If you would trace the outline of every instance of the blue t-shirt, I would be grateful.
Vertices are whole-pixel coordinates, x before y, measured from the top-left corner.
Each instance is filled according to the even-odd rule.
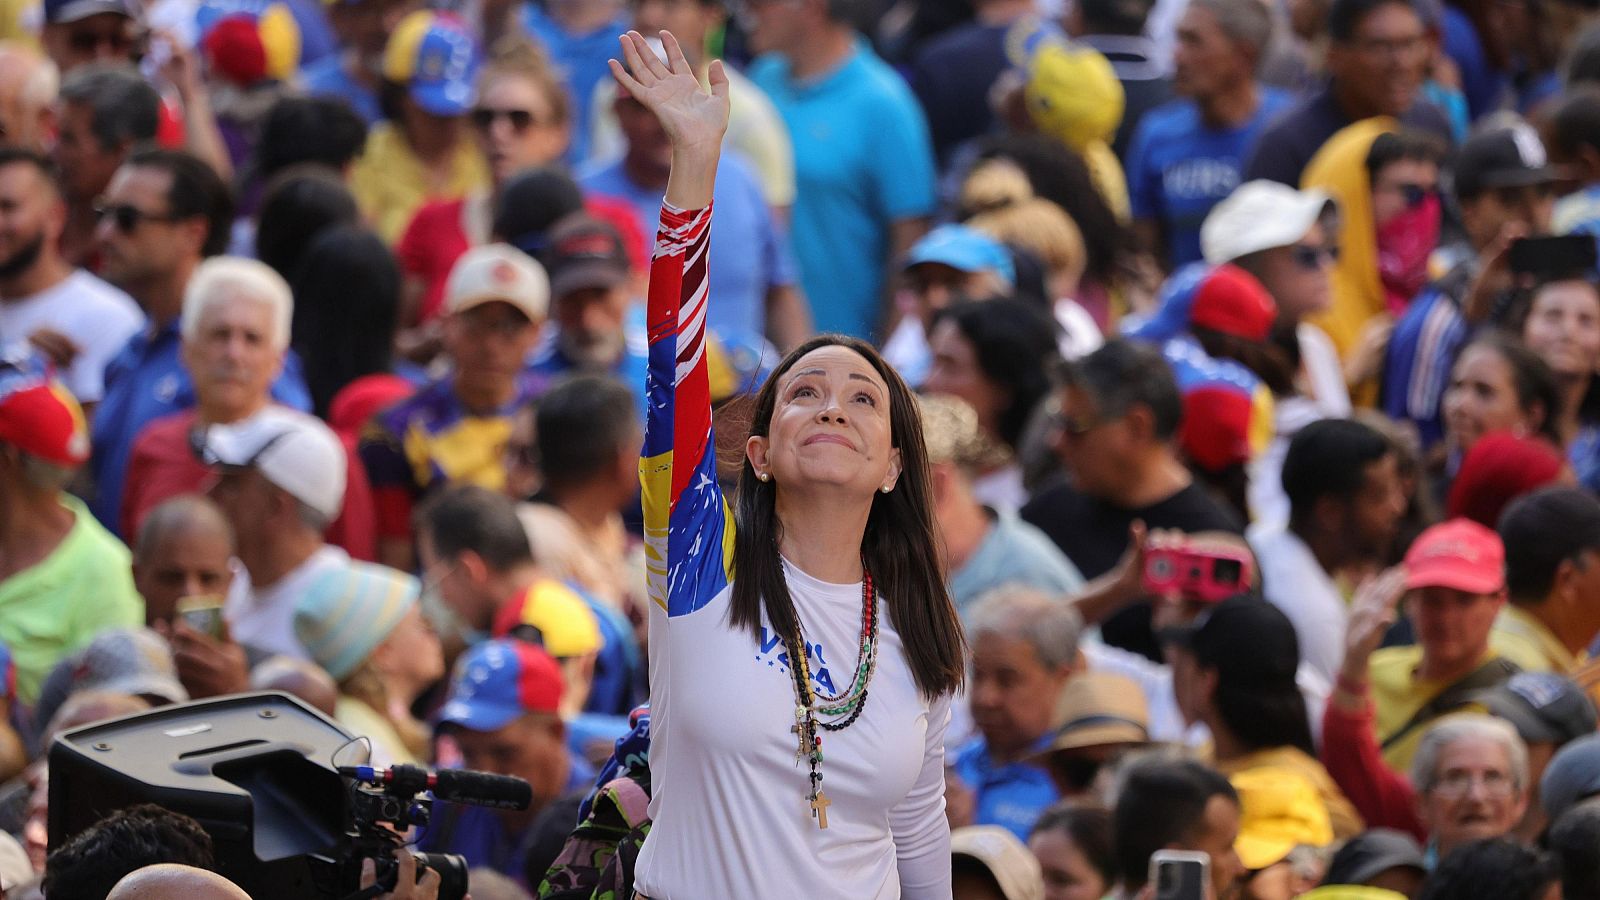
[[[535,3],[529,1],[522,6],[522,26],[548,53],[568,91],[572,109],[571,140],[566,159],[571,163],[580,163],[588,159],[591,124],[591,101],[600,82],[610,77],[608,62],[619,54],[618,36],[632,27],[626,14],[587,34],[573,35],[565,31]],[[658,214],[652,213],[644,222],[654,222]]]
[[[1136,129],[1127,158],[1126,174],[1133,217],[1158,221],[1173,269],[1202,259],[1199,234],[1201,225],[1210,210],[1240,184],[1244,163],[1265,126],[1294,102],[1291,94],[1275,88],[1262,88],[1256,113],[1247,121],[1234,129],[1212,129],[1203,122],[1198,105],[1190,99],[1175,100],[1148,112]]]
[[[764,55],[751,66],[748,76],[769,95],[786,123],[795,149],[797,196],[792,213],[792,239],[802,282],[819,332],[840,332],[863,338],[876,337],[883,311],[884,280],[890,252],[890,225],[896,221],[931,215],[936,206],[934,165],[928,129],[919,106],[905,82],[861,40],[849,58],[834,71],[803,83],[791,78],[789,62],[779,54]]]
[[[328,96],[341,98],[348,101],[369,127],[382,119],[381,107],[376,93],[353,79],[347,71],[341,54],[331,54],[303,68],[300,73],[300,81],[305,93],[311,96]]]
[[[191,376],[180,360],[180,325],[176,319],[152,333],[146,330],[136,334],[108,364],[105,373],[105,394],[93,413],[91,466],[96,487],[91,509],[104,527],[128,541],[134,536],[119,534],[120,512],[126,472],[134,442],[146,425],[158,418],[195,406],[196,400]],[[283,369],[270,391],[274,402],[310,413],[312,405],[296,353],[287,351]]]
[[[797,279],[784,237],[762,193],[760,184],[750,166],[735,153],[723,155],[714,187],[714,203],[718,227],[711,236],[708,325],[717,334],[742,334],[760,338],[765,332],[766,294],[771,287],[792,285]],[[629,179],[620,160],[581,171],[578,180],[585,192],[622,199],[633,207],[642,223],[659,219],[663,191],[643,187]],[[655,231],[641,232],[643,254],[647,259],[654,249]]]
[[[1049,774],[1042,767],[1023,761],[998,766],[990,757],[984,737],[978,736],[957,751],[952,769],[975,794],[973,825],[1001,825],[1025,842],[1040,814],[1059,799],[1059,794]],[[1048,748],[1055,735],[1048,733],[1035,744],[1034,752],[1042,752]]]

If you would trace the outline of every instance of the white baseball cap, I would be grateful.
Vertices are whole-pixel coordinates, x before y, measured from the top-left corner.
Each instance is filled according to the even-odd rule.
[[[1306,235],[1332,201],[1326,192],[1316,189],[1297,190],[1281,183],[1265,180],[1256,180],[1242,184],[1210,211],[1199,230],[1203,260],[1212,265],[1220,265],[1260,251],[1294,244]]]
[[[550,281],[543,267],[523,252],[507,244],[500,243],[471,248],[458,260],[448,276],[445,292],[448,313],[458,313],[489,302],[505,302],[517,308],[533,322],[542,322],[547,317],[550,299]]]
[[[342,508],[346,486],[346,455],[341,441],[324,423],[314,417],[284,407],[270,406],[248,418],[234,424],[209,426],[199,437],[196,447],[198,456],[208,465],[256,468],[270,482],[330,520],[337,517]]]

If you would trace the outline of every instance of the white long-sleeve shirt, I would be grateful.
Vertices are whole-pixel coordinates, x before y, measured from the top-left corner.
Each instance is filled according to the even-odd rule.
[[[840,732],[823,732],[822,789],[831,802],[826,830],[811,816],[809,766],[797,759],[796,694],[784,641],[767,627],[757,635],[730,626],[732,521],[716,479],[704,346],[709,209],[684,211],[666,207],[662,214],[649,287],[650,354],[647,421],[641,466],[651,616],[650,635],[652,826],[636,864],[635,889],[654,900],[741,898],[825,900],[948,900],[952,896],[949,829],[944,814],[944,738],[950,717],[950,697],[925,698],[918,690],[888,608],[880,596],[877,661],[864,709],[854,723]],[[829,696],[846,690],[858,663],[863,586],[825,584],[784,563],[787,585],[803,626],[813,686]]]

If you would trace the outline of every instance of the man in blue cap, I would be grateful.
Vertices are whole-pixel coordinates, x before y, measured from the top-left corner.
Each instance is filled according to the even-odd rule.
[[[913,312],[902,309],[906,313],[884,346],[884,357],[898,369],[910,385],[919,386],[926,377],[932,360],[926,332],[935,313],[961,300],[987,300],[1011,295],[1015,288],[1015,266],[1010,251],[1002,244],[984,233],[965,225],[953,223],[939,226],[918,240],[907,254],[902,271]]]
[[[544,649],[527,641],[507,639],[480,643],[458,661],[447,700],[435,720],[439,734],[450,737],[460,749],[463,768],[522,778],[532,786],[533,801],[526,811],[494,810],[482,807],[441,804],[421,843],[422,849],[461,854],[471,868],[488,867],[523,883],[524,861],[540,832],[541,812],[576,822],[577,804],[596,776],[592,766],[566,749],[566,728],[558,713],[564,682],[559,665]]]

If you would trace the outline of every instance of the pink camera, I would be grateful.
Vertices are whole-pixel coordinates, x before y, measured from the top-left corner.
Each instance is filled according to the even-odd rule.
[[[1186,600],[1215,603],[1248,591],[1253,575],[1253,561],[1249,553],[1241,549],[1213,546],[1201,547],[1184,542],[1146,550],[1142,586],[1147,595],[1178,596]]]

